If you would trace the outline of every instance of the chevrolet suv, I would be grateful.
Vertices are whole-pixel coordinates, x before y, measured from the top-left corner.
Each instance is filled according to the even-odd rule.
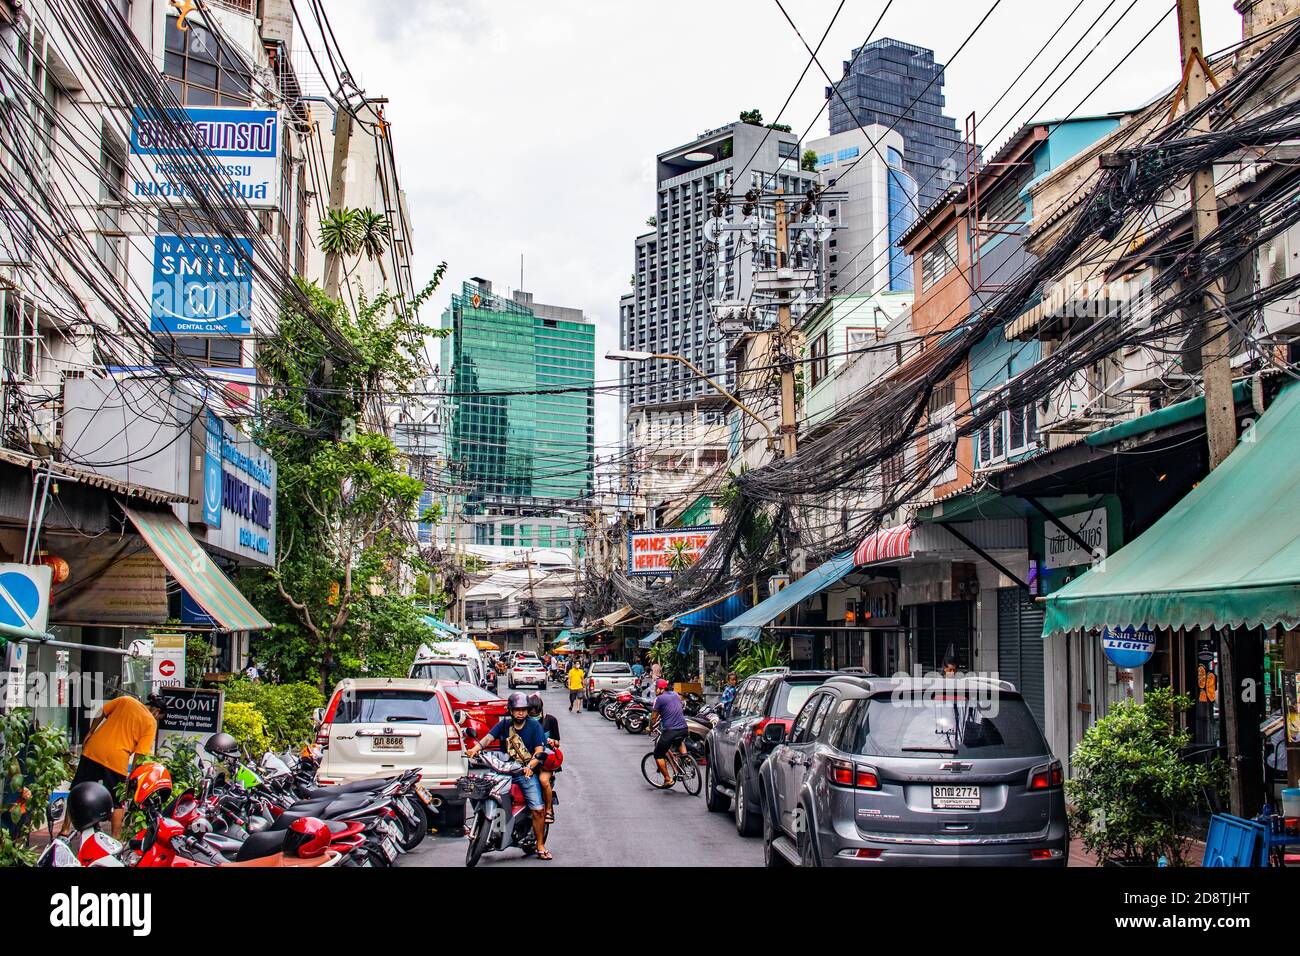
[[[430,794],[434,808],[441,812],[443,826],[459,822],[464,807],[464,795],[456,788],[456,780],[468,771],[461,734],[453,718],[453,705],[434,680],[390,678],[384,679],[346,679],[335,686],[318,731],[317,744],[323,749],[318,777],[322,785],[400,774],[414,767],[420,771],[420,782]]]
[[[836,676],[815,690],[799,712],[788,732],[774,724],[763,732],[773,748],[760,774],[765,860],[768,866],[994,865],[1065,866],[1069,848],[1062,766],[1053,756],[1028,706],[1010,683],[982,678],[922,679]]]
[[[787,729],[812,692],[835,674],[831,671],[793,671],[785,667],[762,669],[740,684],[728,715],[709,731],[705,743],[706,759],[704,789],[706,808],[712,812],[732,810],[737,830],[742,836],[756,836],[761,830],[758,797],[758,771],[771,748],[763,739],[765,727],[774,724]]]

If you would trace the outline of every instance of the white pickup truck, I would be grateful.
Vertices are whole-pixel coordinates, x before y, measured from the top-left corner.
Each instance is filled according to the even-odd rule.
[[[587,709],[594,709],[599,695],[603,690],[624,691],[631,689],[635,679],[628,663],[615,661],[593,662],[587,672],[586,705]]]

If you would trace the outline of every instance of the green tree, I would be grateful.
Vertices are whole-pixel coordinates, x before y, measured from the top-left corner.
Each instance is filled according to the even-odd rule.
[[[59,783],[68,778],[70,754],[66,732],[58,727],[36,727],[31,709],[16,709],[0,716],[0,866],[32,865],[37,853],[28,846],[30,833],[45,824],[50,794]]]
[[[1171,865],[1184,865],[1190,841],[1185,834],[1188,815],[1195,810],[1203,795],[1212,790],[1226,791],[1226,770],[1221,761],[1209,766],[1188,762],[1180,753],[1190,742],[1191,734],[1180,726],[1179,715],[1192,707],[1191,699],[1162,688],[1147,692],[1142,702],[1123,700],[1089,728],[1071,756],[1075,777],[1067,783],[1070,830],[1103,864],[1115,862],[1155,866],[1162,854]]]
[[[806,149],[801,156],[801,168],[806,171],[816,171],[818,162],[818,155],[814,149]]]
[[[242,581],[276,627],[259,642],[259,658],[282,680],[310,678],[325,694],[341,675],[399,673],[427,632],[411,595],[400,593],[401,572],[426,570],[411,535],[423,483],[407,473],[407,463],[385,431],[386,395],[409,389],[422,371],[420,357],[426,337],[443,333],[420,325],[416,313],[441,281],[446,264],[405,307],[387,292],[372,298],[360,294],[356,314],[309,282],[298,283],[306,308],[297,299],[284,302],[275,331],[262,345],[259,364],[270,380],[255,436],[278,463],[277,551],[271,572],[247,572]]]
[[[753,109],[751,110],[742,110],[739,114],[739,118],[741,122],[751,125],[763,126],[763,117],[760,109]]]

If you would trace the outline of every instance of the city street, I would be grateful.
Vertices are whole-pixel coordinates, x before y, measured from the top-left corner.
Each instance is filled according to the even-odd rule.
[[[557,788],[561,797],[548,845],[555,857],[553,865],[522,857],[518,850],[485,854],[478,867],[525,865],[530,867],[563,866],[690,865],[721,867],[762,865],[761,840],[739,838],[729,815],[707,813],[701,797],[690,797],[679,787],[664,793],[648,787],[640,771],[640,759],[651,747],[648,735],[632,736],[618,729],[594,712],[567,714],[567,691],[554,687],[544,692],[547,707],[559,720],[566,766],[558,776]],[[430,836],[417,850],[399,859],[398,867],[463,866],[466,840],[458,833]]]

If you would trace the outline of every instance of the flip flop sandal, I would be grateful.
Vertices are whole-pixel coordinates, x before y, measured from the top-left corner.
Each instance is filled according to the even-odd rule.
[[[548,861],[552,861],[554,858],[552,854],[548,851],[539,851],[536,855],[538,860]]]
[[[555,815],[553,811],[547,813],[545,818],[545,822],[549,824],[555,824]]]

